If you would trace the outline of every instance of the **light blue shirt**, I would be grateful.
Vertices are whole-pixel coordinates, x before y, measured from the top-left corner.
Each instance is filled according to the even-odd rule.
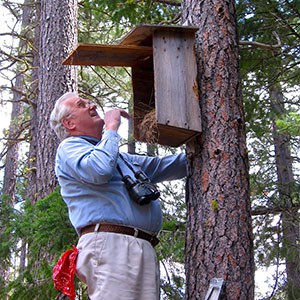
[[[55,166],[55,170],[61,189],[61,194],[68,207],[69,215],[70,220],[79,235],[80,229],[88,225],[102,222],[106,222],[135,227],[156,234],[160,231],[162,224],[162,212],[159,200],[152,201],[148,204],[142,206],[134,202],[129,196],[121,176],[116,167],[118,163],[124,175],[129,175],[134,178],[133,173],[119,157],[119,147],[120,137],[117,132],[108,130],[104,133],[102,138],[95,146],[88,141],[80,137],[70,137],[62,141],[57,150]],[[122,153],[122,156],[132,164],[135,170],[142,169],[147,175],[153,183],[182,178],[186,175],[186,158],[184,154],[172,155],[161,157],[152,157],[135,155],[131,155],[127,153]]]

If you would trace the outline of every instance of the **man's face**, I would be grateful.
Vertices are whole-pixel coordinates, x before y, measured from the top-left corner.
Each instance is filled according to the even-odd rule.
[[[97,132],[101,135],[104,124],[104,120],[100,118],[96,110],[96,105],[92,104],[87,100],[79,97],[73,97],[64,101],[64,105],[68,106],[70,109],[70,114],[64,119],[66,120],[64,123],[71,133],[73,129],[75,134],[76,135],[90,135]]]

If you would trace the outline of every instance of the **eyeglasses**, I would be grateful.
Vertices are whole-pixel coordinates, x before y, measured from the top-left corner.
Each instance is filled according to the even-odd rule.
[[[67,114],[62,118],[65,119],[69,118],[73,116],[73,112],[77,109],[86,108],[88,108],[95,104],[87,100],[82,98],[78,98],[74,104],[73,108],[69,108],[69,110]]]
[[[85,99],[79,98],[78,99],[75,104],[77,106],[75,107],[82,108],[87,108],[91,106],[91,105],[95,105],[93,103]]]

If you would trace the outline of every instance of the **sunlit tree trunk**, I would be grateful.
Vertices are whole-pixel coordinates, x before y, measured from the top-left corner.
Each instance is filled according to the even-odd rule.
[[[35,130],[37,145],[36,159],[37,181],[37,200],[52,192],[56,185],[56,181],[53,167],[54,165],[55,154],[58,141],[54,134],[49,127],[49,116],[54,105],[55,100],[68,91],[76,91],[77,87],[76,67],[68,66],[61,64],[68,54],[74,49],[77,42],[77,1],[73,0],[55,0],[53,1],[41,0],[41,7],[40,36],[39,55],[39,70],[38,75],[39,85],[37,103],[37,127]]]
[[[32,54],[33,58],[32,65],[30,92],[28,96],[28,100],[30,107],[30,112],[31,120],[30,118],[29,138],[30,136],[29,143],[28,159],[27,163],[28,169],[27,173],[28,183],[30,187],[27,191],[26,197],[34,204],[37,200],[37,178],[36,165],[38,130],[37,119],[38,121],[37,112],[38,83],[39,56],[40,34],[40,1],[33,0],[33,4],[35,12],[35,25]]]
[[[12,90],[13,99],[12,100],[12,107],[11,118],[7,143],[7,152],[5,162],[5,168],[2,193],[8,195],[10,199],[10,203],[12,207],[16,204],[16,187],[18,167],[19,151],[20,139],[24,134],[26,121],[24,117],[24,102],[28,102],[25,96],[26,90],[24,80],[24,67],[29,63],[20,61],[17,65],[15,81]],[[22,37],[20,40],[18,49],[19,57],[23,57],[26,59],[26,54],[29,50],[30,41],[32,37],[29,29],[32,24],[33,8],[32,10],[31,0],[25,0],[23,6],[20,37]],[[1,277],[8,281],[9,271],[3,267],[1,269]],[[22,269],[25,263],[21,258],[21,260],[19,268]],[[5,229],[7,224],[1,224],[1,228]]]
[[[20,139],[23,134],[25,125],[24,126],[25,120],[23,114],[22,115],[25,100],[24,77],[24,69],[28,62],[24,61],[24,63],[21,61],[17,64],[15,80],[12,89],[12,106],[10,126],[8,130],[7,151],[5,162],[5,169],[3,183],[3,189],[2,193],[10,196],[12,207],[15,203],[17,173],[19,152],[19,145]],[[31,37],[28,29],[31,23],[32,13],[31,0],[25,0],[23,6],[21,29],[20,36],[23,36],[20,40],[18,49],[19,57],[24,57],[26,60],[26,53],[29,47]]]
[[[273,124],[273,135],[277,173],[277,180],[280,205],[285,208],[281,215],[282,216],[283,254],[285,258],[288,292],[288,299],[292,300],[300,298],[300,255],[299,242],[300,238],[299,223],[299,215],[293,207],[294,194],[295,194],[294,188],[295,184],[293,170],[293,162],[290,150],[290,135],[286,132],[280,131],[276,125],[276,117],[274,117]],[[275,113],[275,115],[280,116],[285,113],[283,95],[278,88],[272,85],[270,92],[271,103]]]
[[[136,152],[136,147],[134,137],[134,129],[133,118],[132,118],[128,120],[128,153],[135,154]],[[131,116],[133,113],[130,109],[129,112]]]
[[[248,160],[246,146],[245,125],[240,84],[237,28],[234,1],[230,0],[205,1],[183,0],[183,24],[196,26],[200,28],[196,34],[196,50],[198,69],[199,101],[201,109],[203,131],[200,137],[187,145],[187,152],[189,160],[189,174],[187,184],[187,222],[186,245],[186,299],[204,299],[209,287],[210,280],[215,277],[225,279],[225,287],[222,299],[231,299],[236,300],[245,299],[250,300],[254,298],[254,268],[252,230],[250,210],[250,197],[248,167]]]
[[[19,139],[22,132],[21,128],[22,117],[20,121],[20,118],[23,106],[21,100],[22,96],[23,82],[23,75],[19,73],[16,77],[13,94],[12,108],[10,125],[8,130],[9,132],[7,139],[7,151],[5,161],[5,168],[3,182],[3,188],[2,193],[9,196],[12,207],[15,203],[15,198],[16,188],[17,174],[19,151]]]

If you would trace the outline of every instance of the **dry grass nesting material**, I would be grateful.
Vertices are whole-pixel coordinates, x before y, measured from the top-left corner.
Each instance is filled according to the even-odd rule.
[[[143,140],[150,144],[154,144],[157,143],[158,139],[158,127],[155,112],[155,110],[153,110],[151,111],[145,115],[141,123],[140,124],[140,135]]]

